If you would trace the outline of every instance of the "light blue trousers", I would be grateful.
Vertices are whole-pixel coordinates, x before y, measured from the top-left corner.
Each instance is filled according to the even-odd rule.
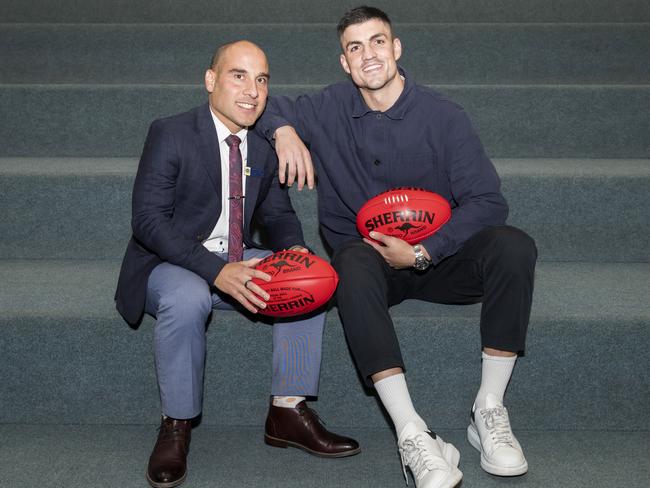
[[[187,269],[165,262],[155,267],[149,278],[145,311],[156,319],[154,330],[154,351],[157,377],[163,413],[171,418],[186,419],[196,417],[201,411],[206,345],[206,325],[208,317],[213,310],[237,311],[231,303],[224,301],[224,296],[216,293],[202,278]],[[324,312],[303,320],[277,320],[273,326],[272,395],[317,396],[320,371],[322,338],[325,316]],[[245,249],[244,260],[270,255],[270,251],[255,249]]]

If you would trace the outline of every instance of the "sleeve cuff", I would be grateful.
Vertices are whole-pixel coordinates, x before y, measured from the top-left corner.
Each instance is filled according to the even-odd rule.
[[[277,129],[283,126],[292,125],[283,118],[279,116],[274,115],[272,116],[268,116],[263,132],[266,139],[272,144],[274,144],[274,135]]]
[[[442,235],[438,234],[434,234],[434,235],[426,239],[420,243],[427,251],[433,265],[436,265],[446,257],[447,257],[445,250],[447,244],[446,240]]]

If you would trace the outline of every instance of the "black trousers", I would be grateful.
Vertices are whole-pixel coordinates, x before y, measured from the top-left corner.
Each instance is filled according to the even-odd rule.
[[[531,308],[537,251],[534,241],[525,232],[510,226],[499,226],[484,229],[469,239],[459,252],[422,272],[409,269],[398,270],[391,268],[373,248],[359,240],[346,242],[335,252],[332,263],[340,278],[336,296],[339,310],[347,340],[360,373],[370,386],[372,374],[391,368],[404,366],[398,341],[388,309],[406,299],[417,299],[435,303],[462,304],[482,302],[480,325],[481,340],[484,347],[513,352],[523,352]]]

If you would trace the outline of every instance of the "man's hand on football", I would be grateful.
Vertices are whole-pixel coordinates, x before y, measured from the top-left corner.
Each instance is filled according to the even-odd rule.
[[[289,187],[296,181],[298,185],[298,190],[302,190],[305,181],[309,189],[314,189],[314,170],[313,165],[309,151],[304,144],[292,126],[282,126],[275,131],[274,135],[276,151],[279,163],[279,180],[282,185],[286,182]]]
[[[299,252],[301,253],[310,254],[310,253],[309,249],[299,245],[294,245],[296,246],[292,246],[287,250]]]
[[[248,310],[253,313],[257,313],[258,309],[267,307],[264,300],[268,300],[270,297],[263,289],[251,281],[254,277],[266,281],[271,281],[271,276],[253,268],[262,260],[258,258],[254,258],[246,261],[228,263],[222,269],[215,280],[214,285],[220,290],[234,298]]]
[[[369,233],[372,240],[366,238],[362,239],[380,253],[385,260],[392,268],[398,269],[411,268],[415,263],[415,253],[412,246],[403,240],[395,237],[389,236],[374,231]]]

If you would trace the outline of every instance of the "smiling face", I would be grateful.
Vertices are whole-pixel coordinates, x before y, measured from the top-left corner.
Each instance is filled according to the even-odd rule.
[[[205,72],[205,83],[206,89],[209,93],[209,104],[213,112],[231,132],[235,133],[254,124],[264,110],[268,94],[268,88],[269,72],[267,59],[263,51],[254,44],[246,41],[240,41],[225,47],[217,58],[215,65]]]
[[[380,91],[386,88],[390,89],[395,87],[399,80],[399,75],[396,62],[401,57],[401,44],[399,39],[392,37],[390,26],[381,20],[374,18],[364,22],[348,26],[339,37],[343,51],[340,57],[341,64],[346,73],[350,74],[353,81],[362,91]]]

